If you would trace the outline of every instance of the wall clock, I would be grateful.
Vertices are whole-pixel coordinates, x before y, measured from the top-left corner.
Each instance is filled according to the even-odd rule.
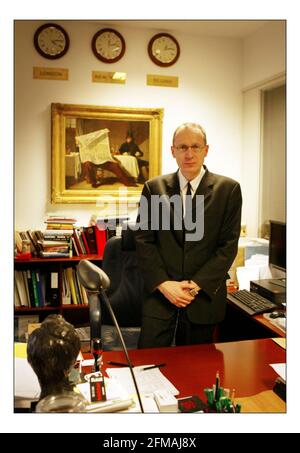
[[[39,27],[36,31],[34,35],[34,45],[39,54],[44,57],[50,59],[56,59],[60,58],[65,55],[68,50],[70,41],[67,32],[60,25],[53,23],[46,23]]]
[[[171,35],[167,33],[160,33],[153,36],[148,45],[148,52],[149,56],[154,63],[160,66],[166,67],[174,64],[178,60],[180,53],[180,48],[178,43],[176,39]]]
[[[105,28],[100,30],[93,36],[91,45],[94,55],[100,60],[105,63],[114,63],[121,59],[125,52],[125,41],[123,37],[120,33],[113,29]]]

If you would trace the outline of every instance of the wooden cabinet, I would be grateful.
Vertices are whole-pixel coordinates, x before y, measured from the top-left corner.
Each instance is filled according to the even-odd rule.
[[[77,297],[79,292],[79,296],[76,304],[71,294],[69,298],[65,296],[66,269],[71,268],[71,273],[75,272],[77,264],[83,259],[88,259],[100,267],[102,260],[102,256],[96,255],[82,255],[71,258],[53,258],[49,259],[37,258],[33,258],[29,260],[15,260],[15,289],[14,312],[16,317],[34,315],[38,315],[39,322],[43,321],[47,316],[53,313],[61,314],[66,320],[76,326],[86,325],[89,321],[89,316],[87,298],[80,297],[80,289],[77,287]],[[32,289],[30,292],[30,278],[33,276],[37,276],[41,281],[42,295],[34,294]],[[20,307],[21,302],[19,296],[18,286],[16,280],[23,279],[24,282],[25,294],[27,294],[27,303],[25,295],[23,295],[23,303]],[[28,275],[29,281],[25,281]]]

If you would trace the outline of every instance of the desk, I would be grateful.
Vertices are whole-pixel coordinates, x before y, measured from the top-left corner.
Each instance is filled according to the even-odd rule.
[[[236,399],[248,397],[264,392],[270,393],[278,376],[269,364],[274,363],[285,363],[286,359],[285,350],[270,339],[257,340],[175,347],[132,350],[128,351],[133,365],[139,365],[155,363],[167,363],[162,369],[163,373],[181,393],[177,397],[184,397],[192,395],[197,395],[205,401],[205,396],[203,391],[205,387],[210,387],[215,383],[216,371],[220,373],[221,386],[231,389],[236,388]],[[123,351],[105,351],[103,355],[103,370],[107,369],[107,361],[125,362],[125,357]],[[275,411],[280,412],[285,412],[285,404],[281,402],[282,409]],[[92,354],[84,354],[85,358],[91,358]],[[87,373],[92,371],[86,367],[83,372]],[[15,401],[15,409],[21,402]]]
[[[232,389],[236,388],[236,398],[247,397],[271,390],[278,376],[269,364],[274,363],[284,363],[286,359],[285,350],[270,339],[257,340],[176,347],[135,350],[129,350],[130,359],[134,365],[138,365],[154,363],[167,363],[165,367],[161,370],[179,391],[178,397],[185,397],[191,395],[198,395],[201,399],[205,400],[203,389],[214,384],[217,370],[220,374],[221,386]],[[103,358],[103,369],[107,368],[107,361],[125,362],[123,351],[105,351]]]
[[[268,321],[262,314],[253,316],[249,315],[238,307],[228,299],[227,301],[226,314],[224,321],[219,325],[216,338],[218,342],[230,341],[234,341],[263,338],[280,337],[285,337],[285,333],[280,329]]]

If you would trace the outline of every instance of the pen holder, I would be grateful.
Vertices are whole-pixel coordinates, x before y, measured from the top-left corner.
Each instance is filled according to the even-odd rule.
[[[205,388],[204,390],[207,400],[207,412],[220,413],[239,413],[241,410],[241,404],[234,404],[234,402],[229,396],[229,390],[225,389],[221,387],[217,388],[214,385],[213,388]]]

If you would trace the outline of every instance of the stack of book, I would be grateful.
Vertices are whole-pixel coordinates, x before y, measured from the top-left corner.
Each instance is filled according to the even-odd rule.
[[[38,242],[41,248],[39,255],[44,258],[72,257],[72,241],[73,229],[77,219],[65,216],[50,215],[45,222],[47,226],[46,230],[45,230],[43,239]]]
[[[78,256],[86,254],[94,254],[102,257],[104,249],[106,242],[106,233],[105,229],[100,229],[95,225],[91,226],[78,228],[74,228],[74,232],[72,238],[72,243],[73,247],[74,255]]]

